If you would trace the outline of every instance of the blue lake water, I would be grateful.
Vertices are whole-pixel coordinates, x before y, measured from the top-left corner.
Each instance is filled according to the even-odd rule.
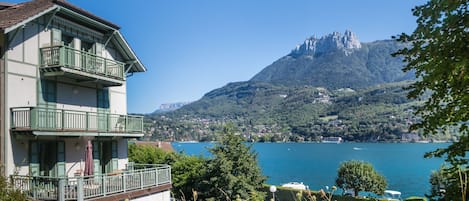
[[[429,179],[432,170],[437,170],[444,161],[439,158],[424,159],[423,154],[438,148],[446,147],[450,144],[442,143],[433,144],[391,143],[352,143],[332,144],[310,143],[255,143],[253,147],[258,154],[258,161],[264,175],[268,176],[267,183],[277,185],[293,181],[303,182],[313,190],[318,190],[335,184],[335,180],[340,163],[347,160],[360,160],[370,162],[375,168],[375,169],[386,177],[388,184],[388,189],[401,191],[404,198],[412,195],[419,196],[423,196],[429,193],[430,186]],[[178,151],[182,151],[187,154],[209,156],[209,154],[206,148],[214,145],[210,143],[173,143],[173,147]]]

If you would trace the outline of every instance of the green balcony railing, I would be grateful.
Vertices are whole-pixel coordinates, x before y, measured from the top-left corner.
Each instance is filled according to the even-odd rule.
[[[55,46],[40,48],[41,68],[44,69],[54,67],[63,67],[84,72],[107,77],[120,80],[124,80],[125,76],[124,71],[124,63],[92,54],[85,51],[81,51],[67,46],[61,45],[57,45]]]
[[[105,113],[91,112],[57,109],[34,107],[20,107],[18,108],[11,108],[11,130],[32,130],[55,131],[80,131],[84,132],[88,131],[105,132],[138,133],[143,133],[143,116],[124,115]]]
[[[145,165],[141,166],[135,164],[136,169],[129,169],[115,173],[90,176],[66,177],[25,176],[21,175],[15,175],[11,176],[11,182],[13,187],[23,192],[32,200],[56,200],[60,201],[71,200],[75,200],[79,201],[86,200],[90,200],[115,194],[129,192],[162,186],[166,186],[168,191],[171,184],[171,167],[168,165]]]

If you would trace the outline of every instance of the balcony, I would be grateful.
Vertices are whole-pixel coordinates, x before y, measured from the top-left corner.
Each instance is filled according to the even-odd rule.
[[[64,45],[55,46],[40,48],[40,70],[44,76],[63,76],[82,82],[97,82],[103,84],[103,86],[121,86],[124,82],[125,78],[124,63],[102,57],[83,51],[78,50]]]
[[[67,136],[83,136],[87,135],[94,136],[114,136],[135,137],[139,137],[143,136],[143,116],[124,115],[105,113],[57,109],[34,107],[20,107],[18,108],[11,108],[11,131],[16,132],[32,131],[35,134],[59,135],[61,134]]]
[[[102,198],[117,200],[122,197],[125,198],[131,197],[129,194],[135,195],[152,193],[156,193],[169,190],[171,187],[171,167],[167,165],[143,165],[136,164],[130,169],[128,165],[128,170],[110,174],[89,176],[67,177],[60,178],[56,177],[33,176],[11,175],[11,181],[14,187],[25,193],[31,200],[57,200],[61,201],[68,200],[98,200]]]

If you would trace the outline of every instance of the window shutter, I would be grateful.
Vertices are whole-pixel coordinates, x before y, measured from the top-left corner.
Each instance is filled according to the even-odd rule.
[[[62,43],[62,34],[61,30],[54,28],[52,30],[52,37],[51,37],[52,39],[51,44],[54,45],[61,45]]]
[[[66,168],[65,155],[65,143],[62,141],[58,141],[57,144],[57,155],[56,172],[56,176],[61,177],[65,177]]]
[[[111,172],[117,170],[118,168],[118,156],[117,141],[112,141],[111,146],[112,155],[111,164]]]
[[[34,141],[30,141],[30,156],[29,167],[30,175],[33,176],[39,176],[39,157],[38,153],[39,153],[38,147],[38,143]]]
[[[93,165],[94,175],[98,175],[101,174],[101,169],[100,158],[100,142],[96,141],[93,141],[93,161],[94,167]]]

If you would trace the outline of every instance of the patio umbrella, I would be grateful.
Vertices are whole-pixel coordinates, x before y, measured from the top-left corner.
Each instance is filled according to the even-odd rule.
[[[93,175],[93,155],[92,144],[90,140],[88,140],[85,153],[85,164],[84,175],[86,176]]]

